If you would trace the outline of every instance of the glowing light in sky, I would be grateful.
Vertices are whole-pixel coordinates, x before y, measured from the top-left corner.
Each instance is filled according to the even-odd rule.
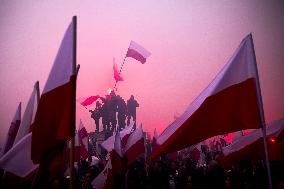
[[[108,90],[108,94],[110,94],[112,90],[110,87]]]

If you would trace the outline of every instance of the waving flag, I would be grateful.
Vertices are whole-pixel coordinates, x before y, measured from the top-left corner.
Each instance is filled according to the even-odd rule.
[[[120,132],[122,147],[124,147],[125,146],[130,135],[134,125],[134,122],[132,123],[121,131]],[[109,153],[112,149],[114,149],[115,134],[113,135],[103,142],[101,143],[102,147],[106,149]]]
[[[134,162],[139,155],[145,152],[144,138],[143,134],[142,125],[140,125],[129,137],[126,145],[124,151],[125,151],[125,155],[128,159],[128,164],[130,164]]]
[[[98,95],[94,96],[91,96],[86,98],[82,98],[84,99],[80,100],[81,102],[79,103],[83,106],[87,106],[90,105],[100,98],[100,96]]]
[[[156,142],[161,145],[154,155],[152,153],[152,158],[156,157],[163,154],[179,150],[202,141],[213,136],[224,134],[240,130],[258,128],[261,126],[260,121],[260,114],[256,84],[257,79],[257,70],[253,46],[252,36],[248,35],[241,43],[239,47],[229,61],[213,80],[189,106],[186,111],[164,130]]]
[[[2,155],[6,153],[9,149],[10,150],[13,145],[19,128],[21,121],[21,103],[19,103],[17,110],[12,121],[8,132],[7,137],[5,144],[3,148]]]
[[[124,81],[124,80],[121,74],[118,69],[117,65],[115,61],[115,58],[113,58],[113,64],[114,78],[116,81],[116,82],[120,81]]]
[[[133,41],[131,41],[130,45],[127,52],[126,57],[131,57],[139,61],[143,64],[145,63],[147,58],[152,54],[149,52],[144,48],[135,42]]]
[[[49,153],[55,148],[63,148],[66,141],[75,135],[75,115],[76,79],[76,65],[74,64],[76,55],[76,51],[74,47],[76,43],[76,22],[76,18],[74,17],[66,32],[62,41],[56,57],[39,102],[38,108],[32,128],[32,158],[34,162],[39,162]]]
[[[24,113],[22,119],[14,144],[17,143],[17,142],[31,131],[31,124],[33,123],[34,119],[37,109],[39,99],[37,98],[40,96],[39,91],[39,84],[37,81],[36,83],[33,90],[28,102]]]
[[[229,145],[223,148],[223,152],[224,156],[220,158],[221,162],[225,163],[225,165],[229,165],[240,160],[249,160],[258,156],[264,157],[263,141],[262,139],[263,135],[262,133],[262,129],[257,129],[246,135],[239,137],[236,141]],[[277,138],[280,134],[284,132],[284,119],[282,118],[271,123],[267,125],[267,135],[269,139],[269,154],[271,160],[284,160],[284,141],[277,140]]]
[[[119,183],[115,183],[117,179],[115,179],[117,176],[123,174],[124,164],[123,156],[122,152],[121,145],[120,133],[118,132],[115,133],[114,148],[110,153],[110,158],[107,163],[103,171],[92,181],[92,185],[97,189],[110,188],[115,188],[116,184],[118,184]]]
[[[86,129],[83,124],[81,120],[80,121],[79,129],[78,131],[78,135],[80,146],[80,154],[83,159],[87,159],[89,157],[88,148],[88,134]]]

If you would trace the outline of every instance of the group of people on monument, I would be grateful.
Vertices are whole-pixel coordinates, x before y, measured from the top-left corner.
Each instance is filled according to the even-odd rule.
[[[102,103],[98,101],[96,103],[96,108],[93,110],[88,110],[91,112],[91,116],[95,121],[96,128],[96,132],[99,132],[100,120],[100,118],[102,123],[103,129],[103,131],[108,131],[121,130],[125,128],[126,124],[129,125],[132,118],[135,126],[136,124],[136,108],[140,106],[139,105],[137,101],[135,100],[133,94],[127,102],[119,95],[116,95],[114,91],[111,91],[110,95],[105,98],[103,97],[99,97],[102,102]]]

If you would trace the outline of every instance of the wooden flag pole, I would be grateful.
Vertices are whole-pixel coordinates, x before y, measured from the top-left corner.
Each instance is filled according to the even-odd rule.
[[[39,104],[40,96],[40,90],[39,86],[39,82],[38,80],[35,84],[35,86],[34,86],[36,90],[36,94],[37,96],[36,95],[37,100],[37,104]]]
[[[72,56],[73,54],[72,61],[73,59],[72,66],[72,76],[73,74],[76,78],[79,70],[80,66],[77,67],[76,59],[76,55],[77,41],[76,42],[77,36],[77,17],[75,16],[74,15],[72,19],[73,29],[73,51]],[[75,177],[74,158],[74,149],[75,144],[74,135],[71,139],[70,144],[70,184],[69,188],[71,189],[75,189]],[[73,103],[75,107],[73,107],[73,118],[72,127],[77,128],[75,127],[76,123],[76,103]],[[76,102],[76,80],[75,82],[75,86],[73,92],[74,102]],[[74,134],[75,136],[75,133]]]
[[[262,129],[263,135],[264,148],[265,152],[265,156],[267,171],[269,185],[269,189],[272,189],[272,182],[270,165],[268,152],[268,148],[266,130],[265,118],[264,114],[263,105],[261,94],[261,89],[260,85],[258,72],[256,60],[254,45],[252,35],[251,33],[250,36],[252,43],[253,56],[255,64],[256,70],[256,85],[258,105],[259,106],[258,108],[260,115],[260,121]]]
[[[127,59],[127,53],[124,58],[123,62],[120,68],[119,73],[120,74],[125,63],[126,57]],[[117,82],[116,80],[114,87],[113,88],[113,92],[116,88],[117,91],[116,85],[117,87]],[[128,50],[127,51],[128,53]]]

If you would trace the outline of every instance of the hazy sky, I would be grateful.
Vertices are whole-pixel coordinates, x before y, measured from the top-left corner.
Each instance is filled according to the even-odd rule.
[[[31,93],[35,81],[39,80],[41,89],[44,85],[60,44],[63,35],[73,15],[77,15],[78,22],[77,41],[77,63],[81,65],[78,79],[77,98],[93,95],[105,95],[114,84],[112,68],[112,60],[114,56],[120,66],[131,40],[138,42],[153,54],[144,65],[132,59],[127,59],[122,73],[125,81],[118,84],[118,93],[127,100],[132,93],[141,105],[138,109],[138,122],[143,122],[143,127],[152,132],[156,126],[159,134],[173,120],[175,114],[181,114],[192,101],[209,83],[228,60],[241,41],[248,33],[252,32],[254,40],[264,104],[266,120],[268,122],[284,116],[284,86],[283,82],[284,70],[284,1],[247,0],[225,0],[221,1],[205,0],[181,0],[177,1],[169,0],[145,0],[103,1],[93,0],[77,1],[73,0],[63,1],[1,0],[0,5],[0,110],[0,147],[4,142],[7,131],[19,101],[23,102],[24,109]],[[94,123],[89,114],[83,107],[77,104],[77,123],[81,117],[89,132],[95,129]]]

